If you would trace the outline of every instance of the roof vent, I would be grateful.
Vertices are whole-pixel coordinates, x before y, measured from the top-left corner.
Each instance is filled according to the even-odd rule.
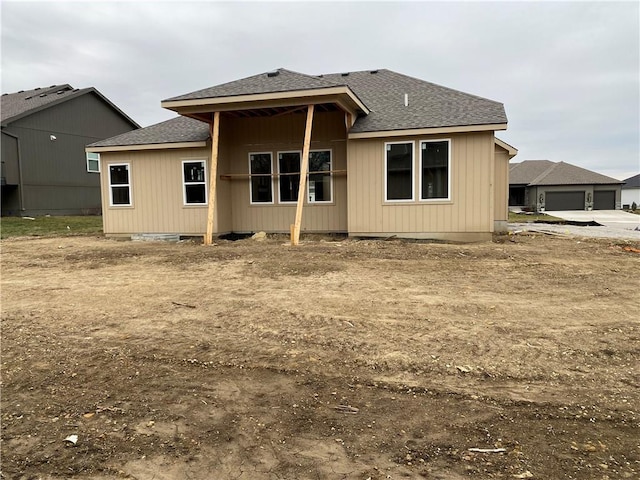
[[[52,85],[48,88],[52,88],[56,87],[56,85]]]
[[[65,93],[65,90],[60,90],[56,92],[58,95]]]
[[[346,73],[342,73],[341,76],[345,77],[349,75],[349,72],[344,72]]]
[[[372,74],[377,74],[378,72],[378,70],[373,70],[369,72]]]
[[[41,87],[37,87],[33,90],[37,91],[41,89]]]
[[[267,73],[267,77],[271,77],[270,78],[278,76],[280,72],[278,70],[274,70]]]
[[[72,92],[76,92],[80,90],[77,88],[75,89],[73,89]]]
[[[39,97],[44,97],[48,94],[44,93],[42,94],[40,94]]]
[[[28,100],[33,98],[33,96],[29,96],[24,98],[26,99],[24,100]]]
[[[20,91],[17,92],[19,93],[24,93],[24,90],[20,90]]]
[[[324,74],[321,74],[316,76],[319,78],[323,78],[324,76]]]
[[[2,96],[4,96],[8,95],[8,93],[3,93]]]

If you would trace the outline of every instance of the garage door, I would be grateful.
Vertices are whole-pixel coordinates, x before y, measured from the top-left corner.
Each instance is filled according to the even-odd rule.
[[[567,191],[565,192],[547,192],[546,195],[545,209],[548,211],[573,210],[585,210],[585,191]]]
[[[594,191],[594,210],[615,210],[615,191]]]

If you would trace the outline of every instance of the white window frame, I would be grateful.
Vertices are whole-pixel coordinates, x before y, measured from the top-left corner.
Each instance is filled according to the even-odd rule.
[[[183,206],[202,206],[208,204],[207,165],[207,160],[200,158],[195,158],[193,159],[183,159],[181,162],[182,191],[183,191]],[[187,182],[185,176],[184,169],[184,165],[187,163],[202,163],[204,166],[204,181],[200,182]],[[204,202],[200,203],[187,203],[187,194],[186,190],[188,185],[201,185],[204,184],[205,192],[205,198]]]
[[[131,169],[129,163],[114,163],[108,165],[108,171],[109,197],[111,207],[131,207],[133,204],[132,192],[131,181]],[[111,182],[111,167],[115,167],[117,166],[125,166],[127,170],[128,182],[127,184],[119,184],[113,185]],[[127,187],[129,191],[129,204],[113,204],[113,187]]]
[[[331,200],[325,201],[310,201],[310,176],[312,173],[319,174],[323,173],[323,171],[318,172],[314,172],[308,171],[307,175],[306,188],[307,197],[306,197],[308,204],[333,204],[334,200],[333,173],[328,173],[330,180],[329,184],[330,186],[330,194]],[[325,149],[318,149],[310,150],[310,154],[314,152],[329,152],[330,168],[329,172],[332,172],[333,168],[333,154],[332,149],[327,148]]]
[[[280,154],[293,153],[299,153],[299,162],[300,162],[298,171],[300,175],[302,156],[302,150],[289,150],[287,151],[278,151],[276,154],[276,158],[278,174],[278,204],[288,205],[297,204],[297,199],[293,201],[282,201],[281,197],[281,193],[280,184],[282,178],[280,170]]]
[[[419,140],[419,169],[418,173],[419,179],[419,187],[418,187],[420,202],[442,202],[451,201],[452,196],[451,187],[452,172],[451,167],[451,162],[452,150],[451,152],[452,143],[450,138],[442,138],[438,139]],[[448,143],[448,155],[447,172],[448,170],[447,188],[448,196],[445,198],[422,198],[423,165],[422,152],[422,145],[426,143],[441,142],[445,141]]]
[[[273,173],[274,170],[273,165],[273,152],[249,152],[248,157],[249,181],[250,205],[273,205],[275,202],[275,189]],[[271,193],[272,198],[270,202],[261,202],[253,200],[252,176],[251,163],[251,155],[269,155],[271,160],[270,165],[270,169]],[[278,189],[278,197],[279,195],[279,187]]]
[[[410,140],[408,141],[403,141],[385,142],[383,154],[384,156],[384,168],[383,172],[384,188],[384,197],[383,199],[384,203],[394,204],[399,203],[410,203],[415,202],[415,162],[415,141]],[[412,157],[411,168],[411,199],[388,199],[387,184],[387,146],[392,145],[396,145],[399,144],[411,144]]]
[[[99,153],[91,152],[86,152],[86,164],[87,172],[90,173],[100,173],[100,155]],[[97,161],[98,166],[96,170],[94,170],[89,167],[90,163],[89,162],[91,161]],[[90,155],[94,155],[98,157],[96,158],[89,158]]]

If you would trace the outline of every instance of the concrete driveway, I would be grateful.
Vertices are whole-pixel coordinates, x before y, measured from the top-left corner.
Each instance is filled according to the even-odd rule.
[[[569,221],[582,222],[595,222],[606,227],[625,230],[640,230],[640,216],[619,210],[596,210],[592,211],[550,211],[545,213]]]

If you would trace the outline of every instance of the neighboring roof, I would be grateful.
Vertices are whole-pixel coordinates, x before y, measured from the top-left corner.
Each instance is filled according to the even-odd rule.
[[[209,137],[209,124],[190,118],[180,116],[169,120],[144,128],[127,132],[123,134],[90,144],[86,148],[97,147],[104,147],[157,144],[177,143],[200,142],[207,141]]]
[[[628,178],[623,181],[624,183],[622,187],[622,189],[635,188],[640,188],[640,174],[636,175]]]
[[[559,185],[578,185],[601,184],[621,184],[621,181],[565,162],[554,162],[547,160],[529,160],[518,163],[511,164],[509,175],[509,184],[514,185],[540,186]]]
[[[384,69],[376,70],[324,75],[322,78],[336,82],[340,80],[349,86],[371,111],[367,116],[359,117],[351,129],[350,133],[476,125],[499,124],[508,123],[503,104]],[[405,106],[405,94],[408,94],[408,106]]]
[[[12,122],[42,110],[85,94],[91,93],[95,94],[112,108],[136,128],[141,127],[139,125],[97,90],[92,87],[81,89],[75,89],[68,84],[63,84],[12,93],[2,94],[0,112],[2,126],[5,126]]]
[[[272,72],[264,73],[219,85],[163,100],[163,102],[186,100],[224,97],[257,94],[329,88],[339,86],[345,86],[345,82],[333,82],[320,78],[280,68]]]
[[[384,69],[313,76],[290,71],[285,69],[272,71],[164,100],[166,102],[240,96],[245,95],[320,89],[347,86],[370,111],[368,115],[360,115],[349,132],[355,133],[447,127],[506,124],[507,120],[503,104]],[[408,97],[408,105],[405,105],[405,93]]]

